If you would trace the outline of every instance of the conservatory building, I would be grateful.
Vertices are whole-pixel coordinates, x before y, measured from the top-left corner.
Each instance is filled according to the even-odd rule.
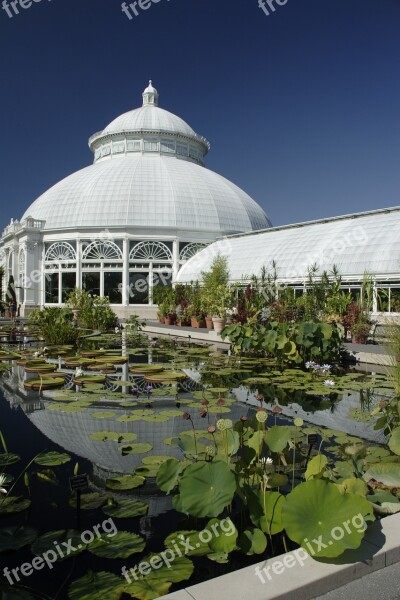
[[[34,201],[19,220],[13,220],[4,230],[0,243],[6,278],[13,275],[22,316],[38,305],[61,306],[74,286],[78,286],[93,294],[108,297],[116,313],[122,318],[134,312],[146,317],[155,314],[152,304],[152,289],[157,285],[170,285],[185,262],[206,246],[224,236],[269,228],[271,224],[263,209],[241,189],[228,180],[204,166],[204,159],[210,148],[206,139],[200,136],[182,119],[158,106],[158,93],[151,82],[143,93],[143,105],[120,116],[89,139],[89,146],[94,155],[93,164],[63,179]]]

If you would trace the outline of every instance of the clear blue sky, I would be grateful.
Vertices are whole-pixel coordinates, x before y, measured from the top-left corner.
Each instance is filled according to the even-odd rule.
[[[275,225],[397,205],[400,201],[400,0],[290,0],[267,17],[258,6],[258,0],[161,0],[130,20],[121,12],[121,0],[38,0],[11,19],[0,9],[1,101],[1,223],[1,229],[13,218],[18,218],[37,196],[59,180],[92,162],[87,140],[91,134],[104,128],[114,117],[141,104],[141,93],[150,77],[160,92],[160,106],[183,117],[196,131],[210,140],[212,146],[206,165],[238,184],[263,206]]]

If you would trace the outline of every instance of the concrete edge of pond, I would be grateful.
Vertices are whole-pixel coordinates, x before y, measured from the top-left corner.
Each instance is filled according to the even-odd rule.
[[[161,597],[157,600],[240,600],[247,598],[254,600],[310,600],[400,561],[400,513],[386,517],[370,525],[359,549],[346,551],[343,555],[330,561],[318,561],[309,556],[303,560],[303,554],[293,551],[186,588]]]

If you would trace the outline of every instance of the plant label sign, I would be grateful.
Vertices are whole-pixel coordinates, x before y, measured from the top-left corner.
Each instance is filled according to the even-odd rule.
[[[309,446],[315,445],[318,441],[318,435],[316,434],[309,434],[307,437],[307,442]]]
[[[87,474],[80,474],[82,475],[77,475],[69,478],[70,487],[71,491],[86,489],[89,485],[89,479]]]

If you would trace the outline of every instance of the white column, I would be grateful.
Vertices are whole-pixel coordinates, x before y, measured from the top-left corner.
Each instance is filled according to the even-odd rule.
[[[123,263],[122,284],[122,306],[129,306],[129,241],[126,237],[123,241]]]
[[[179,270],[179,241],[180,240],[176,239],[173,242],[173,273],[172,271],[173,282],[175,281],[177,274]]]
[[[77,238],[76,243],[77,266],[76,271],[76,287],[80,288],[81,290],[82,286],[82,249],[81,240]]]

